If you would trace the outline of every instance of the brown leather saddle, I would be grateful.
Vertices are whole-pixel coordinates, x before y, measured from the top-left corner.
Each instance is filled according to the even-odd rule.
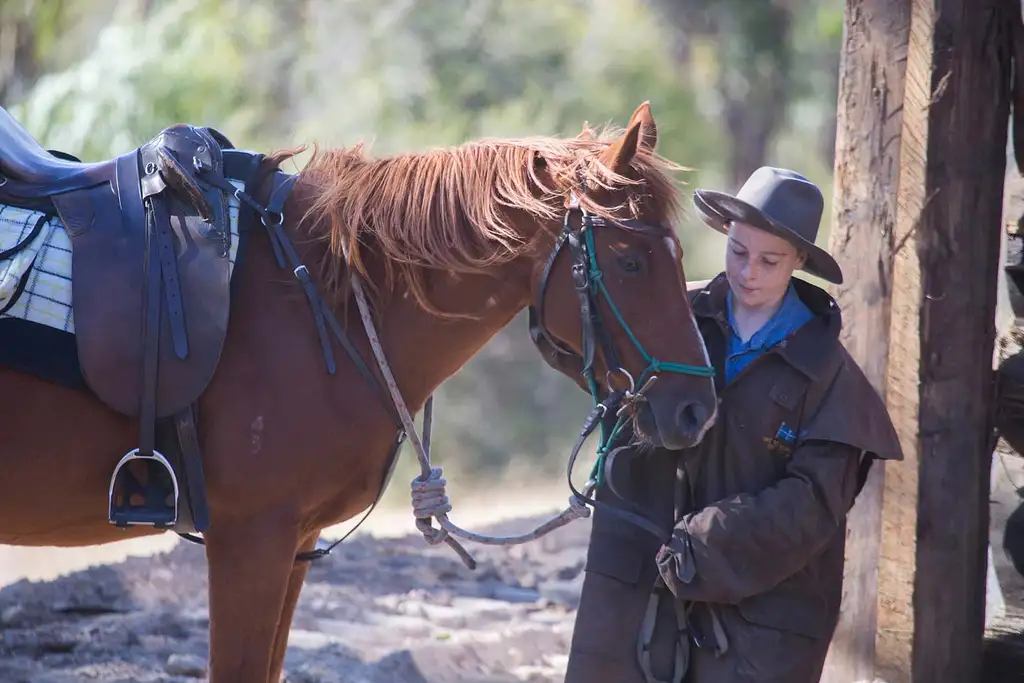
[[[108,161],[84,164],[66,153],[46,151],[7,111],[0,107],[0,202],[58,214],[72,243],[72,294],[76,344],[82,373],[89,387],[104,403],[119,413],[140,419],[139,445],[119,461],[110,482],[110,522],[122,526],[137,524],[201,531],[209,524],[193,406],[205,390],[217,366],[227,329],[230,301],[230,229],[226,178],[236,179],[248,185],[263,155],[236,150],[217,130],[181,124],[166,128],[142,146]],[[178,457],[169,459],[157,449],[157,425],[171,426],[177,435]],[[186,492],[187,509],[179,510],[179,494]],[[144,461],[141,476],[137,461]]]

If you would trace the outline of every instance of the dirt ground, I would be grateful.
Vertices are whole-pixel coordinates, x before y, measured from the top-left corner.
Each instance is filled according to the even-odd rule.
[[[292,683],[495,683],[507,681],[553,682],[562,680],[590,522],[580,519],[538,541],[509,549],[466,544],[479,563],[475,571],[468,570],[447,546],[429,547],[419,535],[395,538],[364,536],[348,540],[311,568],[293,624],[286,664],[286,680]],[[0,589],[0,681],[7,683],[65,683],[84,681],[111,683],[185,682],[204,679],[207,638],[206,564],[203,547],[181,541],[166,552],[88,568],[47,581],[20,580]],[[522,533],[542,518],[491,525],[492,533]]]
[[[290,683],[553,683],[562,681],[579,592],[590,521],[580,519],[535,542],[509,548],[465,544],[480,565],[470,572],[447,546],[432,548],[415,532],[407,509],[397,507],[375,511],[365,532],[351,538],[310,569],[292,628],[284,679]],[[0,683],[183,683],[204,680],[208,635],[206,562],[203,548],[169,535],[89,549],[25,549],[0,546]],[[993,564],[986,670],[981,683],[1024,680],[1024,581],[1010,566],[1001,548],[1002,522],[1017,504],[1016,486],[1024,480],[1024,459],[1008,454],[993,467]],[[550,515],[523,516],[555,505],[566,496],[552,492],[529,504],[513,495],[507,507],[459,505],[454,521],[485,533],[518,534],[532,528]],[[339,537],[346,527],[328,530],[327,538]]]

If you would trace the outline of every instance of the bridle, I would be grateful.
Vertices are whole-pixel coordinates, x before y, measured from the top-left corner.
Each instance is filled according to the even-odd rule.
[[[429,544],[447,543],[471,570],[477,564],[454,535],[485,544],[505,546],[528,542],[589,513],[585,505],[604,508],[668,542],[667,533],[641,515],[606,505],[575,489],[571,480],[573,465],[584,442],[600,423],[602,435],[596,462],[584,490],[590,492],[604,480],[605,459],[628,447],[609,450],[630,416],[625,409],[639,401],[659,370],[713,379],[716,371],[709,365],[698,366],[657,360],[642,347],[610,297],[597,261],[593,229],[603,225],[661,237],[673,235],[669,229],[635,220],[607,221],[584,210],[575,193],[570,193],[562,228],[542,272],[536,305],[529,308],[531,337],[547,363],[562,371],[561,363],[579,361],[594,402],[570,456],[566,472],[573,495],[567,509],[532,531],[512,537],[495,537],[458,528],[446,516],[451,509],[441,468],[430,465],[430,448],[433,396],[427,398],[423,411],[422,439],[418,433],[385,356],[358,272],[351,272],[350,280],[366,335],[384,382],[374,377],[317,288],[283,229],[285,204],[298,177],[273,169],[269,178],[269,200],[264,206],[248,193],[211,177],[211,182],[234,196],[258,214],[269,235],[278,266],[290,268],[306,294],[315,322],[328,373],[334,375],[335,366],[331,337],[340,343],[363,378],[376,392],[399,430],[389,458],[390,464],[375,501],[352,529],[325,548],[297,554],[296,561],[307,561],[325,557],[361,525],[378,504],[392,472],[399,447],[408,440],[415,449],[422,473],[411,482],[415,523]],[[579,298],[582,329],[582,358],[552,336],[544,324],[544,300],[551,271],[565,244],[571,253],[573,284]],[[639,380],[644,383],[638,391],[633,377],[622,367],[596,303],[599,291],[647,364]],[[608,391],[602,400],[594,369],[596,345],[600,345],[607,369],[605,380]],[[609,381],[616,372],[628,379],[629,389],[615,390]],[[609,431],[605,417],[615,411],[619,419]],[[202,539],[181,534],[189,540],[203,544]],[[349,259],[348,249],[342,244],[345,259]],[[573,217],[578,216],[578,227],[573,227]],[[441,528],[430,525],[435,517]],[[254,155],[257,164],[264,156]]]
[[[567,363],[581,363],[581,371],[594,402],[594,407],[570,456],[567,468],[568,485],[577,498],[593,507],[601,507],[647,530],[665,542],[668,533],[644,517],[601,503],[585,494],[606,482],[608,469],[616,453],[629,446],[612,447],[630,417],[629,407],[645,400],[644,394],[661,371],[711,378],[716,374],[712,365],[693,365],[659,360],[647,352],[628,325],[607,289],[596,255],[594,228],[613,227],[664,238],[674,235],[669,228],[632,219],[608,220],[586,211],[575,192],[569,196],[562,228],[540,276],[536,305],[529,307],[529,327],[531,338],[549,364],[563,372]],[[551,335],[544,323],[544,304],[550,273],[564,245],[568,246],[572,261],[571,269],[574,289],[578,295],[582,335],[582,355],[577,354]],[[617,321],[647,364],[637,381],[623,368],[598,305],[598,294],[604,298]],[[597,457],[583,492],[577,490],[572,483],[572,470],[580,448],[598,423],[601,427],[601,438],[597,450]],[[602,400],[594,366],[596,351],[599,346],[606,366],[605,385],[607,392]],[[610,381],[616,373],[627,379],[628,389],[616,390]],[[605,417],[614,411],[618,418],[611,428]],[[574,228],[574,215],[579,217]]]

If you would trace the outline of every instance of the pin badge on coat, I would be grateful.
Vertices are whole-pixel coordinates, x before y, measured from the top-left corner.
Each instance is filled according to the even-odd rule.
[[[793,447],[796,441],[796,432],[783,421],[779,427],[776,433],[773,437],[761,437],[766,444],[769,452],[780,454],[784,456],[788,456],[792,453]]]

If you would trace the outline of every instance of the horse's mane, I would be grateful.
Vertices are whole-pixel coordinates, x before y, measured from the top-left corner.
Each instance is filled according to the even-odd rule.
[[[401,274],[419,305],[437,315],[445,315],[428,302],[423,284],[425,267],[463,273],[477,273],[520,256],[531,245],[512,222],[513,212],[522,211],[544,221],[561,220],[569,188],[579,190],[581,179],[589,190],[637,185],[643,192],[630,195],[629,213],[636,215],[640,199],[646,198],[661,220],[668,220],[679,207],[676,187],[670,173],[683,168],[651,152],[636,153],[631,164],[636,180],[616,175],[595,159],[622,131],[610,127],[598,134],[588,129],[578,138],[535,137],[512,139],[482,139],[453,147],[372,159],[365,156],[363,145],[314,152],[298,181],[312,186],[314,197],[305,217],[311,219],[311,233],[328,241],[329,248],[320,270],[326,295],[337,296],[347,289],[348,268],[367,275],[362,250],[371,244],[383,259],[389,288]],[[583,205],[589,211],[607,218],[620,207],[601,207],[583,197]],[[546,185],[535,164],[536,156],[543,157],[545,173],[554,183]]]

